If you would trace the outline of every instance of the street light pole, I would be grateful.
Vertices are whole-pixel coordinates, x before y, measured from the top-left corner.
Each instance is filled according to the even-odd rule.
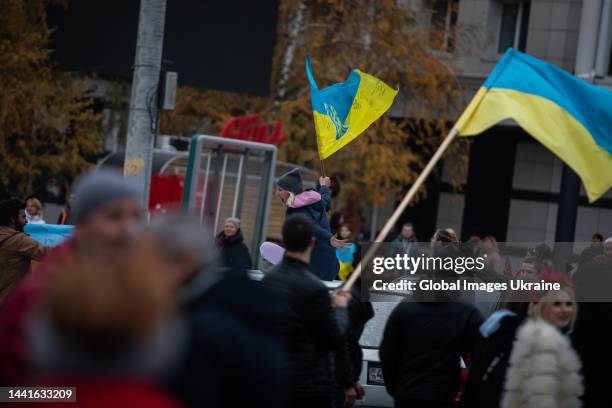
[[[138,30],[132,86],[128,122],[127,139],[123,172],[126,178],[132,178],[139,187],[141,192],[141,197],[144,207],[148,209],[153,150],[157,130],[158,106],[158,93],[162,56],[166,8],[166,0],[140,0],[140,6]]]

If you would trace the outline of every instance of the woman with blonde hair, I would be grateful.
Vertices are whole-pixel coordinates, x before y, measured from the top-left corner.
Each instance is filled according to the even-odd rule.
[[[543,294],[537,302],[531,302],[529,309],[529,315],[530,317],[544,320],[555,327],[564,334],[569,334],[576,320],[577,312],[577,307],[574,290],[568,284],[562,284],[560,290],[549,291]]]
[[[25,209],[27,224],[45,224],[43,217],[43,206],[41,202],[38,198],[34,197],[29,197],[26,201],[26,211]]]
[[[577,310],[573,288],[563,281],[559,290],[548,291],[531,302],[529,309],[529,319],[519,330],[513,346],[505,384],[505,392],[502,399],[501,408],[576,408],[581,406],[579,397],[583,394],[582,379],[580,375],[581,364],[566,335],[571,329],[576,318]]]

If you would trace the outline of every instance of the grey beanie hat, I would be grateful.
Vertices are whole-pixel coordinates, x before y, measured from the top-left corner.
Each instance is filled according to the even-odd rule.
[[[107,170],[100,170],[98,171],[89,173],[83,176],[76,181],[73,188],[74,202],[72,206],[72,210],[73,220],[75,224],[79,224],[86,220],[91,214],[101,207],[115,200],[128,198],[139,199],[139,189],[131,182],[123,178],[119,172]]]
[[[278,178],[277,185],[283,189],[297,195],[298,194],[302,193],[303,189],[302,179],[301,174],[299,168],[294,168]]]

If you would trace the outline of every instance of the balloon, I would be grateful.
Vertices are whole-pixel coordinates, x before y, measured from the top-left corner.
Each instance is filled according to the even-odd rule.
[[[267,242],[262,243],[260,247],[260,254],[265,260],[273,265],[280,263],[284,255],[285,249],[282,247],[274,243],[265,241]]]

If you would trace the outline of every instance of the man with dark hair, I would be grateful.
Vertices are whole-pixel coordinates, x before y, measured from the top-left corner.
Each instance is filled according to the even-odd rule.
[[[409,222],[405,222],[402,226],[400,233],[397,238],[393,243],[393,254],[399,254],[401,255],[406,254],[411,257],[415,257],[418,256],[418,241],[415,235],[414,231],[413,224]]]
[[[312,221],[301,215],[288,217],[283,226],[282,235],[286,251],[283,260],[268,273],[263,280],[264,284],[277,292],[284,301],[283,317],[278,328],[287,354],[288,371],[293,375],[289,407],[307,407],[330,408],[332,404],[335,383],[334,370],[331,362],[332,352],[339,349],[344,344],[348,320],[347,306],[351,295],[348,291],[338,291],[330,296],[326,287],[311,271],[309,267],[310,258],[315,242]]]
[[[581,266],[588,262],[592,260],[596,257],[603,254],[604,250],[603,237],[600,233],[594,233],[591,240],[591,245],[581,252],[578,262],[578,265]]]
[[[43,247],[23,232],[26,221],[25,208],[25,204],[19,200],[13,199],[0,202],[0,304],[4,299],[21,280],[29,270],[31,265],[31,261],[39,259],[43,251]]]

